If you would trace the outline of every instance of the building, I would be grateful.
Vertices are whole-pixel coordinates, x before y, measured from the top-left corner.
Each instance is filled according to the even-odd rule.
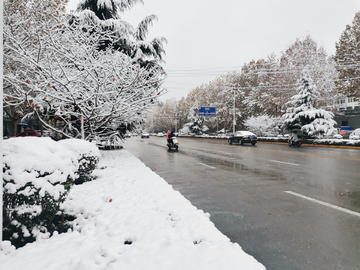
[[[354,98],[343,97],[339,102],[338,106],[338,111],[335,115],[335,119],[333,119],[337,122],[338,126],[338,127],[347,126],[351,127],[353,130],[357,128],[360,128],[360,103],[354,100]]]

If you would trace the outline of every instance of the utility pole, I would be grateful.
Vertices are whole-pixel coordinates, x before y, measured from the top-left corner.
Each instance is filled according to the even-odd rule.
[[[177,133],[177,112],[175,112],[175,133]]]
[[[236,118],[235,109],[235,99],[236,101],[235,96],[235,88],[234,90],[233,94],[234,93],[233,108],[233,134],[235,135]]]

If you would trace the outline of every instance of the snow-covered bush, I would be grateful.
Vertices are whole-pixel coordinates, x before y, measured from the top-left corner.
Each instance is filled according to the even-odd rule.
[[[61,232],[68,230],[63,214],[60,210],[60,205],[64,200],[75,180],[78,176],[79,165],[77,153],[70,150],[49,138],[25,137],[21,138],[13,138],[3,141],[3,224],[4,240],[10,240],[14,246],[20,247],[37,239],[47,238],[56,231]]]
[[[185,124],[180,131],[182,132],[179,132],[183,135],[189,135],[191,132],[190,126],[189,124]]]
[[[277,128],[279,124],[280,119],[266,115],[261,115],[256,117],[254,116],[249,117],[244,123],[244,124],[248,129],[250,131],[254,133],[258,136],[263,136],[269,133],[273,134],[277,132]]]
[[[328,145],[345,146],[351,146],[360,147],[360,139],[333,139],[329,138],[331,139],[316,139],[310,140],[311,143],[317,145]]]
[[[95,145],[84,140],[76,139],[69,139],[65,140],[62,140],[58,142],[63,146],[75,153],[76,153],[79,166],[77,171],[78,177],[75,181],[75,184],[81,184],[91,180],[91,175],[93,171],[96,167],[98,163],[101,156],[100,152]]]

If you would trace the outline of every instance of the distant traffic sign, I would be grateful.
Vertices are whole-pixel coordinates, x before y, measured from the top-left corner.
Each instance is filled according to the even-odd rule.
[[[216,116],[216,107],[199,107],[199,111],[198,115],[201,116]]]

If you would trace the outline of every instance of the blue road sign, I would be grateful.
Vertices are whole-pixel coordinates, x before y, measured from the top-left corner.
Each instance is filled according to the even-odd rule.
[[[198,115],[201,116],[216,116],[216,107],[199,107],[199,111]]]

